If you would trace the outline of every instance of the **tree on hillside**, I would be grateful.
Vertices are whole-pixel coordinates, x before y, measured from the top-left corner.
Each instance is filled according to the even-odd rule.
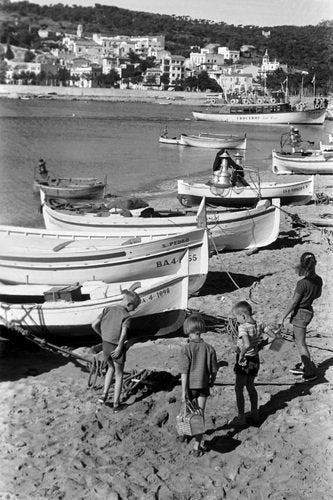
[[[34,60],[35,58],[35,54],[29,50],[25,52],[24,57],[24,62],[30,62]]]
[[[13,51],[12,50],[9,44],[7,43],[5,54],[5,58],[8,60],[10,60],[14,59],[15,56]]]

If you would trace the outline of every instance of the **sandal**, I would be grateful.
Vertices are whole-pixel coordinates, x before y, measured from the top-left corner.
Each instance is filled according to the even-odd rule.
[[[108,394],[103,393],[102,396],[101,395],[98,399],[98,403],[101,404],[105,404],[107,400]]]

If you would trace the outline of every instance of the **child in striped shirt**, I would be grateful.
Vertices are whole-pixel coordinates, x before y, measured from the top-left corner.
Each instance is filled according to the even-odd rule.
[[[246,387],[249,397],[251,405],[251,420],[257,423],[259,422],[258,401],[258,395],[254,383],[260,367],[258,343],[261,339],[260,329],[253,317],[251,305],[245,301],[241,301],[236,304],[234,308],[234,314],[238,323],[238,334],[236,354],[236,362],[234,367],[234,371],[236,375],[235,389],[238,415],[229,423],[234,426],[241,426],[246,424],[245,412],[244,389]]]

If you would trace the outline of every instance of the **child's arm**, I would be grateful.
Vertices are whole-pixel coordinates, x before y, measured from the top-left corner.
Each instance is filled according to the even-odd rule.
[[[217,356],[216,353],[215,349],[214,349],[211,356],[210,378],[209,382],[209,386],[212,387],[213,387],[215,382],[218,370]]]
[[[114,358],[115,358],[119,357],[122,353],[125,341],[126,341],[127,337],[127,333],[129,326],[129,321],[127,321],[125,320],[122,325],[122,328],[117,348],[111,353],[111,357]]]
[[[186,400],[187,395],[188,379],[188,373],[182,373],[181,375],[182,393],[182,402],[185,402]]]
[[[242,340],[242,346],[240,350],[239,359],[241,361],[250,346],[250,342],[249,337],[247,333],[243,333],[241,338]]]
[[[300,293],[296,292],[295,292],[291,303],[287,309],[286,310],[281,320],[281,327],[283,327],[284,322],[288,315],[293,312],[297,305],[300,303],[302,296]]]

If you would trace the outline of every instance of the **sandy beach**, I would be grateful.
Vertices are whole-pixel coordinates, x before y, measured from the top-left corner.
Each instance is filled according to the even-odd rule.
[[[0,419],[0,499],[93,499],[227,500],[328,500],[332,496],[333,478],[333,401],[332,392],[333,374],[332,309],[333,291],[332,280],[333,250],[319,229],[293,227],[290,217],[283,213],[280,236],[274,244],[251,255],[244,252],[221,254],[210,259],[210,271],[206,283],[198,296],[189,299],[189,307],[211,315],[229,317],[233,303],[241,299],[252,303],[256,320],[276,324],[293,293],[297,278],[295,266],[304,251],[314,252],[318,261],[317,271],[324,279],[324,295],[315,302],[315,315],[308,332],[308,341],[313,358],[318,368],[318,379],[310,383],[300,383],[288,371],[299,359],[290,333],[281,351],[263,350],[261,354],[261,367],[257,380],[260,408],[260,424],[236,431],[228,428],[227,421],[236,415],[234,388],[234,347],[227,333],[209,328],[203,338],[216,348],[220,367],[215,386],[208,401],[205,440],[209,451],[199,458],[189,455],[192,444],[182,444],[176,440],[175,419],[180,407],[180,384],[178,374],[178,353],[185,338],[177,337],[136,344],[129,350],[126,371],[147,369],[152,371],[147,391],[140,389],[126,400],[127,406],[122,412],[113,415],[110,403],[96,413],[96,401],[100,391],[87,388],[88,374],[83,364],[27,345],[6,344],[0,363],[0,397],[2,404]],[[302,207],[285,207],[288,211],[304,218],[333,211],[332,205],[310,205]],[[333,197],[333,178],[321,176],[316,188]],[[90,348],[83,346],[75,352],[92,357]]]

